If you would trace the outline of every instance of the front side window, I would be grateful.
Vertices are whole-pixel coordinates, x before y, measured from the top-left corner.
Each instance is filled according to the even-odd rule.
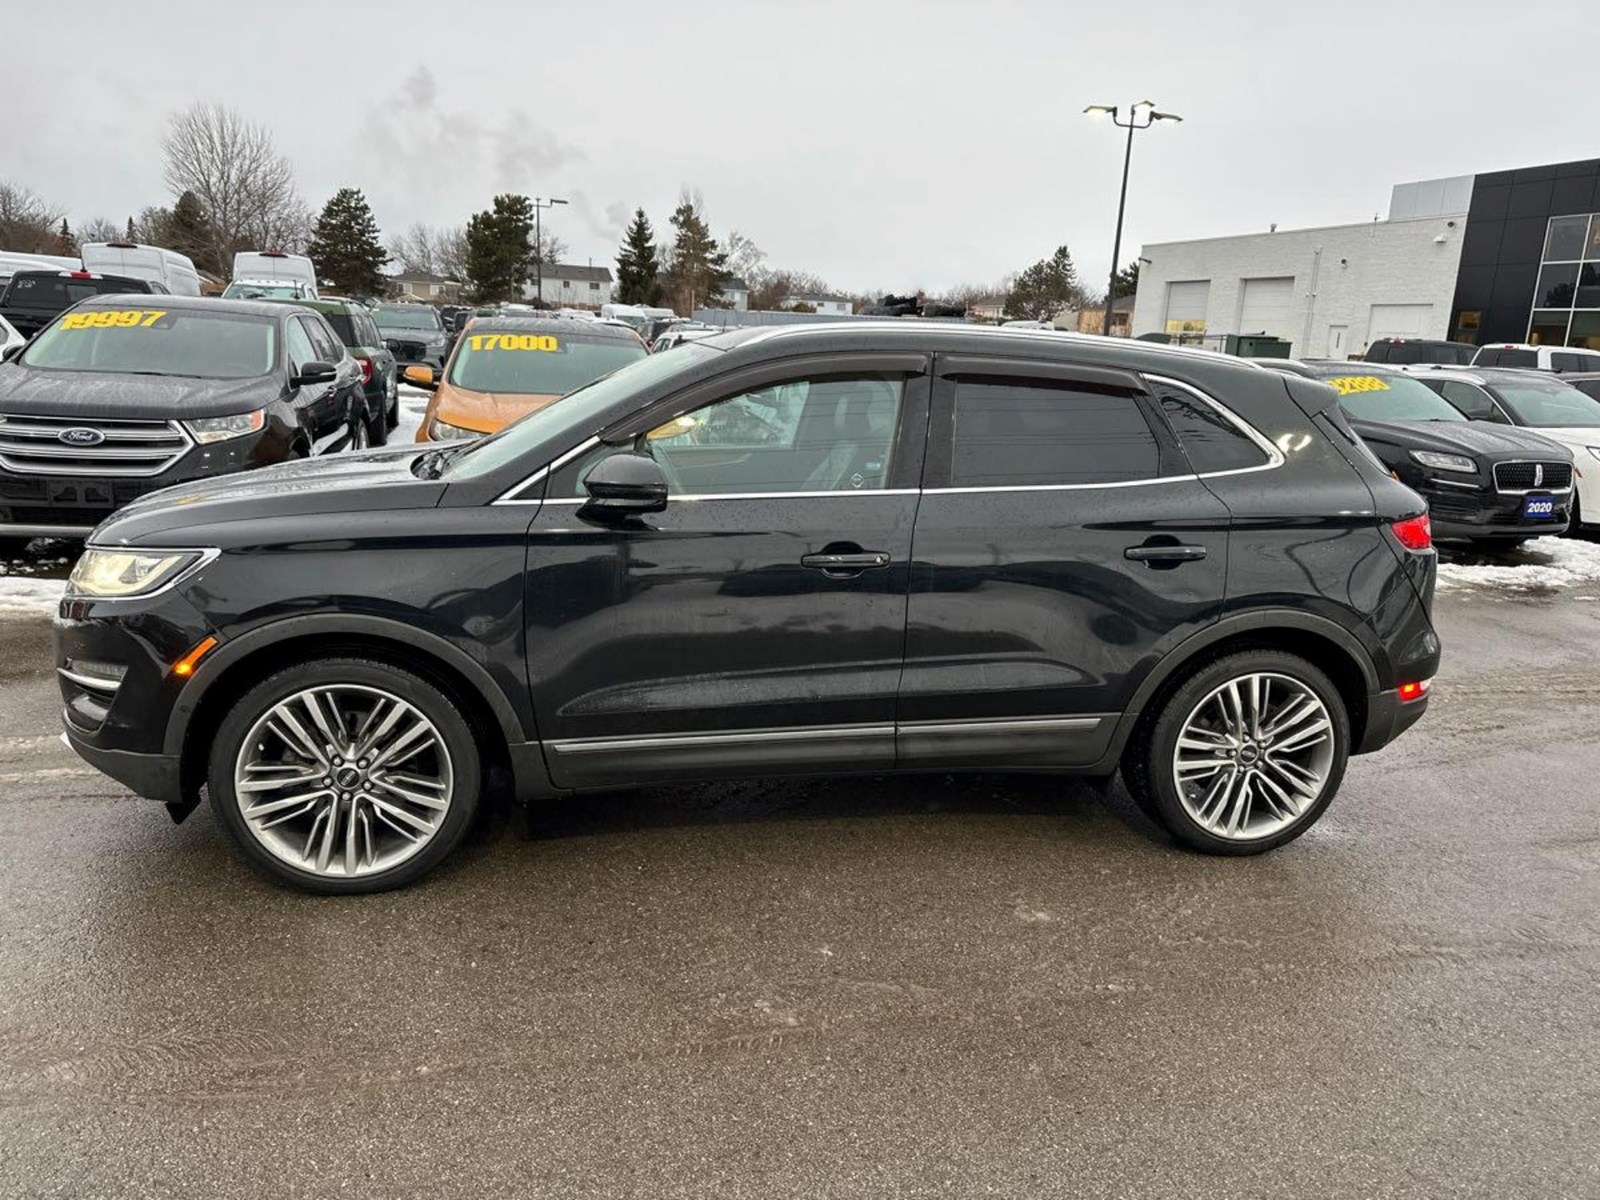
[[[1444,380],[1435,385],[1447,401],[1469,419],[1491,421],[1504,421],[1492,399],[1486,392],[1472,384],[1454,380]]]
[[[221,379],[253,378],[267,374],[275,367],[277,350],[276,322],[270,318],[228,315],[214,310],[160,309],[161,298],[127,296],[128,307],[82,308],[64,314],[34,340],[19,360],[27,366],[54,370]],[[155,302],[134,306],[138,298]]]
[[[321,321],[314,318],[302,318],[308,328],[313,345],[320,360],[337,364],[343,356],[343,350],[341,344],[328,327]]]
[[[296,318],[287,322],[287,346],[292,372],[297,373],[307,364],[316,360],[316,352],[311,338],[302,321]]]
[[[741,392],[664,423],[645,436],[640,448],[660,462],[675,495],[784,492],[877,490],[886,487],[904,390],[904,377],[879,374],[849,375],[794,380]]]
[[[1099,391],[1077,384],[990,382],[962,380],[956,390],[951,485],[957,487],[1009,487],[1110,484],[1157,478],[1160,470],[1159,446],[1133,396],[1126,393]]]
[[[1163,411],[1196,473],[1203,474],[1245,469],[1264,465],[1269,461],[1266,452],[1236,425],[1211,404],[1184,390],[1158,387],[1156,393]]]

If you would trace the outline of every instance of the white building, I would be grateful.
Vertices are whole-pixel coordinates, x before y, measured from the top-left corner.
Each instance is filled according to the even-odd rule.
[[[537,294],[546,304],[556,307],[576,307],[597,309],[611,300],[612,275],[609,268],[574,264],[554,264],[546,267],[542,273],[542,287],[537,290],[532,279],[523,285],[523,298],[530,300]]]
[[[749,303],[749,284],[740,277],[729,277],[723,281],[721,292],[721,301],[729,308],[735,311],[743,312],[748,311]]]
[[[811,306],[816,313],[827,315],[851,315],[854,308],[849,297],[834,295],[793,295],[784,300],[783,307],[790,308],[802,303]]]
[[[1144,245],[1132,334],[1164,333],[1186,343],[1218,348],[1226,334],[1268,334],[1289,342],[1294,356],[1343,358],[1363,352],[1373,339],[1389,336],[1447,338],[1474,177],[1461,177],[1396,185],[1392,192],[1388,219],[1355,224]]]

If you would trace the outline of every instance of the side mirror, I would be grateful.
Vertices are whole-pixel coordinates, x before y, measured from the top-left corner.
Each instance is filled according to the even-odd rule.
[[[432,367],[421,365],[411,365],[404,368],[403,377],[407,382],[430,390],[437,387],[437,381]]]
[[[667,508],[668,484],[660,465],[651,456],[633,452],[618,452],[603,459],[590,470],[582,483],[589,496],[579,514],[595,517],[625,516],[659,512]]]
[[[331,382],[336,378],[337,370],[335,364],[323,361],[312,361],[304,364],[293,378],[292,383],[297,386],[305,386]]]

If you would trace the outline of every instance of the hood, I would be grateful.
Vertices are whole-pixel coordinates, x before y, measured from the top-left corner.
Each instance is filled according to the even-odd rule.
[[[1548,439],[1559,443],[1581,454],[1588,447],[1600,447],[1600,427],[1544,427],[1537,429],[1529,429],[1528,432],[1535,432]]]
[[[1366,440],[1407,449],[1463,454],[1491,461],[1534,454],[1560,461],[1570,460],[1572,456],[1567,448],[1534,431],[1517,427],[1478,421],[1444,421],[1392,422],[1351,419],[1349,423]]]
[[[444,483],[417,479],[410,466],[427,448],[408,445],[322,456],[238,474],[206,478],[151,493],[126,506],[100,527],[93,540],[98,544],[195,545],[205,542],[205,527],[221,523],[372,509],[378,504],[394,509],[435,507],[444,492]]]
[[[37,369],[15,363],[0,365],[0,414],[58,417],[71,421],[126,418],[183,419],[230,415],[261,408],[283,392],[283,384],[277,373],[245,380],[219,380]]]
[[[498,393],[471,391],[441,384],[435,415],[438,419],[450,424],[486,433],[496,432],[524,416],[547,406],[561,397],[555,394]]]

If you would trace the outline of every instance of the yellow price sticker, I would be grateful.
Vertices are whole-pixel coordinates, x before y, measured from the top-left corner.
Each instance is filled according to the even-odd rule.
[[[1363,392],[1374,392],[1391,390],[1390,386],[1379,377],[1369,376],[1338,377],[1326,379],[1341,395]]]
[[[473,351],[490,350],[557,352],[560,348],[558,340],[555,336],[546,335],[486,334],[469,335],[468,342]]]
[[[168,313],[164,310],[135,310],[98,310],[70,313],[63,318],[61,328],[70,330],[100,328],[150,328]]]

